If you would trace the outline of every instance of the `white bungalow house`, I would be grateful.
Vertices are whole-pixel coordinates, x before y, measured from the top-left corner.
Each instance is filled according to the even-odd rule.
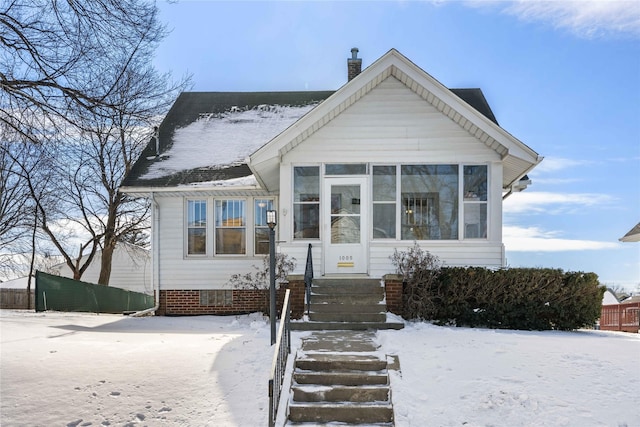
[[[276,209],[278,251],[297,259],[296,274],[303,274],[308,246],[312,246],[314,276],[349,275],[379,278],[395,271],[389,255],[418,243],[448,265],[500,267],[506,263],[502,238],[502,199],[528,185],[526,174],[543,159],[533,150],[499,126],[480,89],[448,89],[394,48],[362,71],[356,48],[348,61],[349,81],[336,91],[247,93],[191,92],[180,95],[159,128],[155,138],[139,158],[120,191],[151,200],[153,205],[152,236],[153,284],[160,291],[161,313],[178,314],[240,312],[246,300],[229,285],[230,275],[250,271],[268,252],[265,211]]]

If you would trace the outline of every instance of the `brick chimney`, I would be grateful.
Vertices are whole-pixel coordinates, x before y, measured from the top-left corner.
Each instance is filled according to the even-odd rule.
[[[362,59],[357,57],[359,49],[355,47],[351,49],[352,57],[347,59],[348,71],[348,81],[350,81],[361,73],[362,65]]]

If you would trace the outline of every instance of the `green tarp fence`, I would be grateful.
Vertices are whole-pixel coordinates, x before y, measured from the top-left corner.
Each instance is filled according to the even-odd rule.
[[[38,271],[36,275],[35,296],[35,308],[37,312],[49,310],[71,312],[118,313],[140,311],[154,306],[154,297],[146,294],[100,285],[83,282],[63,277],[48,274]]]

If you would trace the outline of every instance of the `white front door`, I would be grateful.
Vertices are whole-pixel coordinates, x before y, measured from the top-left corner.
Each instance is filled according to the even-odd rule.
[[[368,272],[367,245],[367,221],[368,191],[366,177],[325,177],[324,184],[323,233],[325,274],[352,274]]]

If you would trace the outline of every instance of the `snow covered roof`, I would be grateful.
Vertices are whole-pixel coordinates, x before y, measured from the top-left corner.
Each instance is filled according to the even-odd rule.
[[[123,191],[161,188],[174,188],[189,189],[209,187],[234,187],[259,188],[258,183],[245,161],[250,155],[297,121],[321,102],[334,93],[333,91],[301,92],[185,92],[180,95],[163,121],[159,129],[159,155],[156,155],[156,141],[153,137],[123,183]],[[458,96],[471,105],[491,121],[498,123],[480,89],[450,89]]]
[[[228,181],[232,183],[258,186],[245,162],[248,156],[298,120],[319,103],[331,95],[333,91],[301,92],[185,92],[180,95],[163,121],[159,129],[159,155],[156,154],[156,140],[152,139],[124,181],[123,188],[199,186]]]

